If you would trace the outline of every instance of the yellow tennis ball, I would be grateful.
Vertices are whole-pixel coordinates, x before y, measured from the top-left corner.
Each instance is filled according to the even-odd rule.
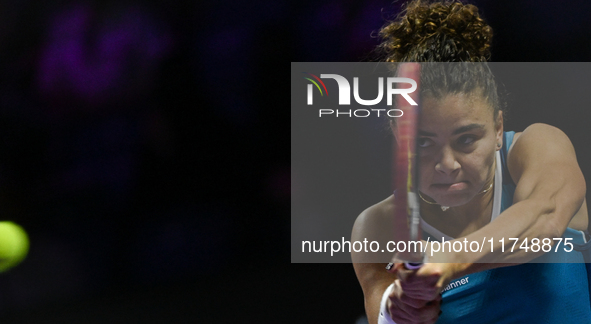
[[[27,255],[29,248],[29,242],[27,234],[21,226],[9,221],[2,221],[0,224],[0,272],[3,272],[19,264]]]

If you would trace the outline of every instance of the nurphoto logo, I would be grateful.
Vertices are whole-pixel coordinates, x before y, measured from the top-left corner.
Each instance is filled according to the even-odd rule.
[[[363,106],[375,106],[381,103],[385,94],[387,102],[387,106],[393,106],[393,95],[401,95],[410,105],[417,106],[417,103],[408,95],[417,89],[417,84],[415,80],[409,78],[395,77],[387,77],[384,87],[384,77],[378,77],[378,93],[376,98],[372,99],[362,99],[359,94],[359,77],[353,77],[353,97],[356,103]],[[351,105],[351,91],[350,82],[344,77],[338,74],[320,74],[320,77],[307,72],[301,72],[311,77],[304,77],[307,81],[312,82],[307,85],[307,105],[311,106],[314,105],[314,93],[320,94],[320,97],[329,96],[326,86],[322,79],[330,79],[335,80],[338,88],[338,106],[344,106]],[[324,109],[319,109],[319,117],[326,115],[336,115],[334,116],[345,115],[351,117],[369,117],[374,111],[379,118],[381,112],[385,112],[390,117],[400,117],[404,113],[398,109],[358,109],[354,110]],[[410,88],[397,88],[396,84],[409,84]]]

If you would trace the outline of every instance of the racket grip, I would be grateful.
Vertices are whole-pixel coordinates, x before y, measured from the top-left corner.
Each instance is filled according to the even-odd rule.
[[[415,270],[421,268],[422,264],[423,263],[405,263],[405,267],[410,270]]]

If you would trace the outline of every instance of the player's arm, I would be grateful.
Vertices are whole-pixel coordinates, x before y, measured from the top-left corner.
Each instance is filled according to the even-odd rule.
[[[581,209],[586,191],[585,180],[577,162],[574,148],[567,136],[560,129],[544,124],[534,124],[526,129],[514,143],[509,153],[508,164],[510,175],[517,185],[514,196],[514,204],[502,213],[497,219],[481,229],[467,236],[468,242],[484,238],[494,238],[493,253],[472,253],[456,254],[457,262],[465,262],[463,272],[468,273],[498,266],[504,263],[522,263],[527,262],[541,255],[542,251],[537,253],[516,248],[512,254],[509,252],[514,242],[508,238],[517,238],[519,243],[527,239],[529,245],[534,237],[540,240],[556,238],[561,237],[572,218]],[[505,253],[501,253],[500,238],[505,238]],[[476,262],[493,262],[498,264],[475,265]]]
[[[365,310],[370,324],[376,324],[378,320],[378,316],[380,311],[380,305],[383,294],[389,285],[393,283],[395,279],[395,275],[388,272],[385,269],[386,264],[376,263],[354,263],[355,272],[363,290]]]
[[[430,302],[434,299],[412,298],[402,289],[402,285],[393,272],[385,271],[386,264],[382,260],[388,260],[392,257],[392,253],[386,252],[382,254],[357,252],[352,249],[352,258],[355,272],[363,290],[366,313],[370,324],[377,324],[382,298],[386,290],[391,284],[396,283],[386,301],[385,308],[395,321],[433,323],[437,319],[440,305],[438,301]],[[380,249],[385,248],[388,240],[392,239],[393,225],[392,218],[394,210],[392,196],[383,202],[369,208],[358,217],[353,228],[351,242],[376,241],[380,243]]]
[[[352,249],[352,257],[354,269],[359,282],[362,288],[364,296],[365,309],[370,324],[377,323],[380,307],[380,303],[383,295],[387,287],[396,279],[395,275],[386,271],[386,263],[367,263],[373,261],[372,257],[362,252],[357,253]],[[353,227],[351,239],[352,243],[356,241],[361,242],[369,237],[371,239],[377,236],[387,236],[386,229],[382,223],[389,221],[383,215],[378,206],[372,206],[359,215]]]

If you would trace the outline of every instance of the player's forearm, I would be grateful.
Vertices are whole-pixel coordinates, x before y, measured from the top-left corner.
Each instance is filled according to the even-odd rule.
[[[382,298],[386,290],[394,280],[379,280],[381,281],[374,282],[368,286],[367,282],[365,287],[362,286],[364,295],[365,310],[368,319],[368,323],[373,324],[377,324],[380,311],[380,307]]]
[[[357,278],[363,291],[366,313],[370,324],[377,324],[378,317],[380,309],[380,305],[381,299],[387,287],[395,281],[396,277],[395,273],[388,272],[385,268],[387,264],[377,263],[355,263],[353,264]]]
[[[561,214],[559,209],[552,200],[544,200],[528,199],[515,204],[502,213],[494,222],[467,236],[454,240],[461,242],[463,247],[461,252],[450,251],[433,257],[434,262],[444,261],[458,264],[457,271],[459,276],[471,273],[513,264],[526,263],[540,256],[544,253],[542,249],[531,249],[533,239],[541,247],[544,241],[552,245],[557,241],[552,239],[561,237],[570,219],[568,215]],[[478,242],[482,249],[470,249],[470,242]],[[527,245],[528,249],[523,248]]]
[[[382,296],[384,292],[388,286],[379,286],[368,296],[366,296],[365,303],[365,309],[369,324],[378,324],[378,318],[380,310],[380,304]]]

